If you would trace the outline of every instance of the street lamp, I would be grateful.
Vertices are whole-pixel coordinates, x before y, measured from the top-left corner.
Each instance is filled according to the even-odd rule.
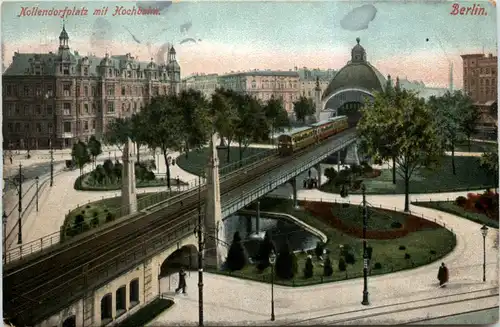
[[[7,217],[6,211],[3,211],[3,217],[2,215],[3,221],[2,219],[3,227],[3,240],[4,260],[4,264],[6,261],[6,246],[7,238],[6,227],[7,221],[8,215]]]
[[[39,177],[37,176],[35,177],[36,189],[36,210],[38,213],[39,209]]]
[[[362,186],[363,212],[363,279],[364,283],[363,290],[363,298],[361,304],[364,305],[370,305],[369,298],[368,287],[367,283],[368,267],[368,261],[367,244],[366,240],[367,220],[368,210],[367,212],[366,195],[366,188],[364,184]]]
[[[53,152],[52,141],[52,137],[49,141],[50,153],[50,187],[54,186],[53,185],[53,180],[54,162]]]
[[[269,262],[271,265],[271,321],[274,321],[275,319],[274,306],[274,265],[276,261],[276,255],[273,249],[269,255]]]
[[[486,250],[485,241],[488,231],[488,227],[485,225],[484,224],[481,228],[481,232],[483,237],[483,282],[487,281],[486,280]]]

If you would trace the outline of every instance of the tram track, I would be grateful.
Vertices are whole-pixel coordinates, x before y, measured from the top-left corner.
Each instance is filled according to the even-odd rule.
[[[151,243],[154,238],[153,233],[158,233],[162,234],[162,230],[170,232],[174,224],[176,228],[191,219],[196,210],[198,198],[197,190],[192,190],[185,196],[172,203],[168,207],[159,209],[126,221],[121,225],[98,232],[97,236],[84,238],[82,242],[69,247],[29,265],[12,269],[5,274],[4,281],[4,307],[13,317],[22,313],[27,314],[43,303],[47,304],[51,299],[64,297],[64,290],[61,290],[61,284],[65,288],[71,287],[67,281],[77,280],[82,274],[89,275],[98,268],[104,267],[132,243],[138,239],[145,243]],[[241,169],[245,174],[235,172],[234,177],[225,179],[221,184],[221,195],[230,196],[232,192],[240,192],[240,188],[253,182],[255,178],[279,168],[284,164],[292,161],[300,157],[310,149],[306,148],[288,157],[279,157],[256,166],[249,171],[247,166]],[[346,135],[348,131],[337,134],[337,136]],[[206,189],[203,189],[202,197],[205,197]],[[78,254],[74,255],[72,250],[76,250]],[[321,143],[331,141],[327,139]],[[204,199],[200,205],[204,206]],[[139,246],[148,246],[140,243]],[[148,240],[148,235],[152,235]]]

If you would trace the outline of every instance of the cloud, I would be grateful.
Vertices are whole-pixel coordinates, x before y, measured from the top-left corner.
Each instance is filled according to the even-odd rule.
[[[377,10],[373,5],[369,4],[364,5],[356,8],[351,11],[346,15],[343,18],[340,22],[341,27],[346,30],[353,31],[357,31],[367,29],[369,24],[376,16]]]

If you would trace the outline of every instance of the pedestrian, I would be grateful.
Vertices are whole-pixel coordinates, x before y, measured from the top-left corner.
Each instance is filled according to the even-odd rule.
[[[177,186],[179,189],[180,185],[180,181],[179,176],[177,176],[176,181]]]
[[[10,164],[13,164],[13,160],[12,156],[13,155],[9,156]]]
[[[182,288],[182,293],[185,294],[186,294],[186,278],[185,280],[186,274],[183,268],[181,268],[179,272],[179,282],[178,287],[175,291],[177,294]]]
[[[306,189],[307,183],[307,179],[304,179],[303,182],[303,188]]]
[[[437,279],[438,277],[440,287],[444,287],[444,285],[448,282],[449,276],[449,272],[447,266],[446,268],[444,261],[439,268],[438,274]]]

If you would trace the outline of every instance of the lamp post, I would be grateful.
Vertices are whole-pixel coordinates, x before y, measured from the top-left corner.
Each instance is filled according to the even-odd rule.
[[[198,176],[198,224],[197,228],[198,248],[198,280],[199,302],[199,325],[200,327],[204,325],[203,318],[203,266],[204,254],[203,225],[201,209],[201,176]]]
[[[486,250],[485,241],[488,231],[488,227],[485,225],[484,224],[481,228],[481,232],[483,237],[483,282],[487,281],[486,280]]]
[[[39,177],[37,176],[35,177],[36,189],[36,210],[38,213],[39,209]]]
[[[276,261],[276,255],[274,251],[275,250],[272,250],[269,256],[269,262],[271,265],[271,321],[274,321],[275,319],[274,306],[274,265]]]
[[[49,140],[50,154],[50,187],[54,186],[53,185],[53,179],[54,163],[53,150],[52,143],[52,139]]]
[[[22,193],[22,165],[20,162],[19,167],[18,184],[18,244],[22,244]]]
[[[7,221],[8,215],[7,217],[6,211],[3,211],[2,221],[3,225],[3,249],[4,259],[4,263],[6,263],[6,250],[7,236],[6,229]]]
[[[366,240],[367,218],[366,192],[366,186],[363,183],[362,188],[363,210],[363,282],[364,280],[363,287],[363,298],[361,304],[364,305],[370,305],[369,298],[368,287],[367,283],[368,267],[368,263],[367,244]]]

